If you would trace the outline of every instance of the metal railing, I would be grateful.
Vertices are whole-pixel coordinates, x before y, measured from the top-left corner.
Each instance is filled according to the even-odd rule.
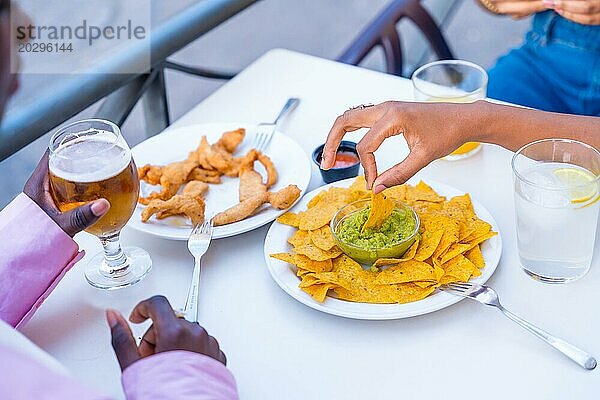
[[[142,99],[144,105],[147,134],[152,135],[167,127],[170,122],[164,80],[164,69],[167,68],[209,78],[228,79],[236,74],[218,72],[177,64],[166,59],[173,54],[223,22],[250,6],[259,0],[202,0],[192,5],[152,30],[150,38],[150,71],[147,64],[147,43],[137,42],[127,48],[113,54],[102,62],[81,73],[73,74],[52,89],[40,94],[38,98],[26,107],[11,110],[6,115],[0,129],[0,162],[59,125],[102,99],[106,98],[97,113],[98,117],[110,119],[121,125],[125,120],[137,102]],[[125,71],[140,71],[133,74],[113,74],[105,71]]]

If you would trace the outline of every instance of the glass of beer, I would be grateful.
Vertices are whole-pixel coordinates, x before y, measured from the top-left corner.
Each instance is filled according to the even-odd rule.
[[[419,101],[432,102],[469,103],[485,98],[488,79],[487,73],[482,67],[470,62],[459,60],[441,60],[424,65],[416,70],[411,77],[414,88],[415,99]],[[444,158],[448,160],[457,160],[471,156],[480,150],[481,144],[469,141]]]
[[[110,121],[91,119],[73,123],[60,129],[52,136],[49,147],[50,151],[49,165],[51,194],[62,213],[97,199],[104,198],[110,202],[110,210],[86,231],[98,237],[105,251],[92,258],[85,271],[85,277],[90,284],[100,289],[114,289],[133,285],[142,279],[151,269],[151,258],[145,250],[134,247],[121,247],[119,238],[120,232],[132,215],[137,203],[140,188],[137,170],[129,148],[117,126]]]

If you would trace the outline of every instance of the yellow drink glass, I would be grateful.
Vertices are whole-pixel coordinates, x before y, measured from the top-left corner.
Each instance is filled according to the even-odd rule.
[[[469,103],[485,98],[488,79],[487,74],[483,68],[473,63],[460,60],[441,60],[424,65],[414,72],[411,79],[413,83],[415,99],[419,101],[432,102],[463,103]],[[444,159],[449,160],[456,160],[468,157],[478,152],[482,146],[476,142],[468,142],[461,146]]]

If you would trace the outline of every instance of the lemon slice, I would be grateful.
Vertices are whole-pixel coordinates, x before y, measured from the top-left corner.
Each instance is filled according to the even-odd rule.
[[[572,203],[582,203],[588,201],[597,195],[598,191],[598,183],[593,183],[596,178],[596,176],[588,171],[575,168],[560,168],[553,171],[556,178],[568,188],[569,188],[571,200]]]

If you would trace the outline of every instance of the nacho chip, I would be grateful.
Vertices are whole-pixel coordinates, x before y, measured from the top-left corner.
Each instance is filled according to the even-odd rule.
[[[433,202],[436,203],[445,201],[445,197],[439,195],[429,186],[422,181],[420,181],[415,187],[407,186],[406,198],[409,203],[420,200],[423,201]]]
[[[332,234],[331,229],[329,225],[326,225],[317,230],[309,231],[309,235],[310,239],[314,245],[325,251],[329,250],[335,246],[336,244],[335,240]]]
[[[372,192],[366,188],[366,182],[365,177],[362,175],[358,176],[349,188],[349,193],[350,201],[354,201],[370,197]]]
[[[426,263],[413,260],[409,260],[396,265],[384,270],[378,274],[374,282],[376,284],[381,284],[379,285],[404,283],[416,281],[437,281],[434,269],[434,267]]]
[[[414,281],[412,283],[421,288],[429,288],[433,286],[437,287],[438,283],[437,281]]]
[[[295,213],[291,212],[286,212],[286,213],[277,218],[276,221],[280,223],[298,228],[299,227],[300,219],[299,215]]]
[[[403,184],[404,185],[399,185],[388,188],[383,191],[385,195],[397,201],[404,203],[407,201],[406,197],[407,189],[407,185]]]
[[[327,251],[321,249],[317,247],[311,243],[300,246],[294,247],[294,251],[299,254],[304,255],[312,260],[319,261],[324,261],[333,259],[339,256],[342,252],[337,246]]]
[[[309,231],[297,230],[291,237],[287,239],[287,242],[293,246],[297,247],[312,243],[311,242],[310,236],[308,232]]]
[[[487,240],[497,235],[497,232],[495,232],[491,231],[481,236],[475,238],[465,243],[471,246],[470,247],[470,248],[475,247],[473,246],[478,245],[486,240]]]
[[[445,273],[440,280],[441,284],[460,281],[461,282],[467,282],[471,276],[475,271],[479,272],[478,268],[471,262],[461,254],[459,254],[441,266],[445,271]]]
[[[380,193],[372,195],[371,202],[371,206],[368,218],[364,224],[362,228],[363,231],[367,229],[374,228],[381,226],[386,219],[390,217],[395,207],[395,203],[392,199],[387,197],[382,191]]]
[[[414,257],[419,244],[419,237],[415,241],[402,257],[403,258],[381,258],[377,260],[373,263],[372,268],[380,268],[384,266],[391,266],[399,264],[406,261],[412,260]]]
[[[465,243],[471,241],[475,239],[483,236],[490,232],[491,232],[492,228],[490,224],[482,220],[478,219],[474,219],[467,221],[468,228],[466,229],[472,230],[470,234],[461,239],[461,242]]]
[[[479,268],[483,268],[485,266],[485,262],[479,245],[476,245],[466,252],[464,255],[470,261],[477,267]]]
[[[424,261],[432,256],[435,251],[439,245],[443,235],[444,231],[442,230],[438,230],[436,231],[426,231],[422,234],[420,239],[419,246],[414,257],[415,260],[420,261]]]
[[[336,286],[332,284],[317,284],[308,287],[302,288],[305,292],[309,294],[312,298],[319,302],[323,302],[325,299],[328,291]]]
[[[444,254],[440,261],[441,265],[445,263],[456,256],[460,254],[464,254],[467,251],[472,247],[470,244],[465,244],[453,243]]]
[[[340,205],[336,203],[331,203],[323,201],[304,212],[300,213],[299,229],[304,230],[316,230],[328,224],[340,207]]]
[[[296,266],[299,269],[316,273],[323,272],[327,272],[333,270],[333,265],[331,259],[328,259],[320,261],[313,260],[301,254],[283,253],[277,253],[275,254],[271,254],[270,257],[283,261]]]

